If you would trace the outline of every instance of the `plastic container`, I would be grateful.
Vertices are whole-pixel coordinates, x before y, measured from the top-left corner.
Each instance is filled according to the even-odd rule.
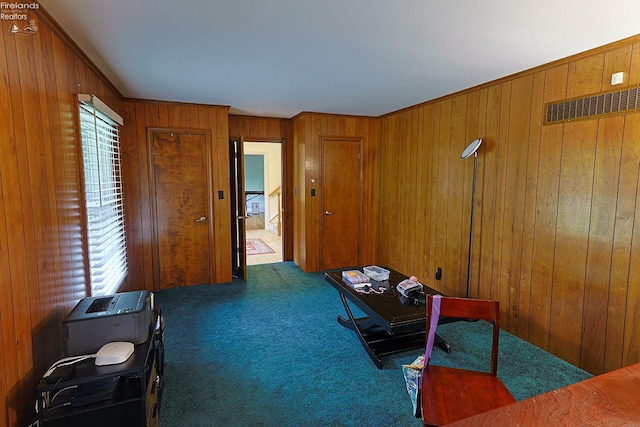
[[[369,282],[369,277],[357,270],[350,270],[346,271],[342,271],[342,278],[352,284],[366,283]]]
[[[384,281],[389,279],[389,274],[390,274],[389,270],[376,266],[368,266],[363,268],[364,274],[373,280],[378,281]]]

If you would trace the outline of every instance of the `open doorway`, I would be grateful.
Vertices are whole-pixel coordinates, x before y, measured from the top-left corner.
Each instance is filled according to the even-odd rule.
[[[281,143],[257,142],[245,141],[243,145],[244,149],[244,169],[246,204],[245,208],[246,216],[246,255],[247,265],[254,265],[281,262],[283,258],[282,253],[282,160]]]

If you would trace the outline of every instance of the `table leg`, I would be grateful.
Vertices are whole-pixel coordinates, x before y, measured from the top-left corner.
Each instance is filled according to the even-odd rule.
[[[351,309],[344,295],[339,293],[341,300],[348,318],[338,315],[337,320],[340,325],[355,332],[359,340],[369,356],[378,369],[382,369],[382,361],[379,355],[384,355],[421,347],[422,345],[424,351],[425,337],[425,332],[424,330],[406,334],[396,335],[390,335],[385,332],[381,332],[381,328],[371,317],[355,318]],[[451,348],[449,344],[436,333],[434,344],[447,353],[451,353]]]
[[[436,333],[434,339],[434,344],[447,353],[451,353],[451,345],[448,343]]]
[[[361,330],[365,330],[370,328],[376,325],[375,321],[368,317],[358,318],[354,320],[358,325]],[[340,325],[346,328],[351,330],[355,330],[354,322],[351,319],[338,315],[337,320]]]
[[[350,322],[338,315],[338,322],[342,325],[354,331],[371,359],[378,368],[378,369],[382,369],[382,361],[375,353],[365,338],[361,329],[362,326],[365,330],[365,325],[372,326],[375,324],[369,319],[355,319],[355,318],[348,304],[344,295],[340,292],[340,297]]]

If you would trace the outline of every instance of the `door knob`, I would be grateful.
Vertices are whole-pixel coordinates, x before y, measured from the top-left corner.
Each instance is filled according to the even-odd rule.
[[[325,211],[325,215],[329,216],[327,215],[332,215],[333,213],[327,210]]]
[[[206,217],[203,216],[195,220],[195,222],[204,222],[206,221]]]

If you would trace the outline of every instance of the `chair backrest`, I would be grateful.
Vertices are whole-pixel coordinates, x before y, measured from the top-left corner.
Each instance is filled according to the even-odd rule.
[[[493,325],[492,353],[491,358],[491,375],[495,377],[497,373],[499,333],[500,324],[499,319],[499,305],[498,301],[492,300],[484,300],[441,296],[440,303],[439,314],[440,318],[454,318],[472,320],[478,319],[487,321]],[[431,319],[433,307],[433,295],[428,295],[427,306],[427,318]],[[435,332],[427,320],[427,336]],[[425,365],[429,362],[425,360]]]

